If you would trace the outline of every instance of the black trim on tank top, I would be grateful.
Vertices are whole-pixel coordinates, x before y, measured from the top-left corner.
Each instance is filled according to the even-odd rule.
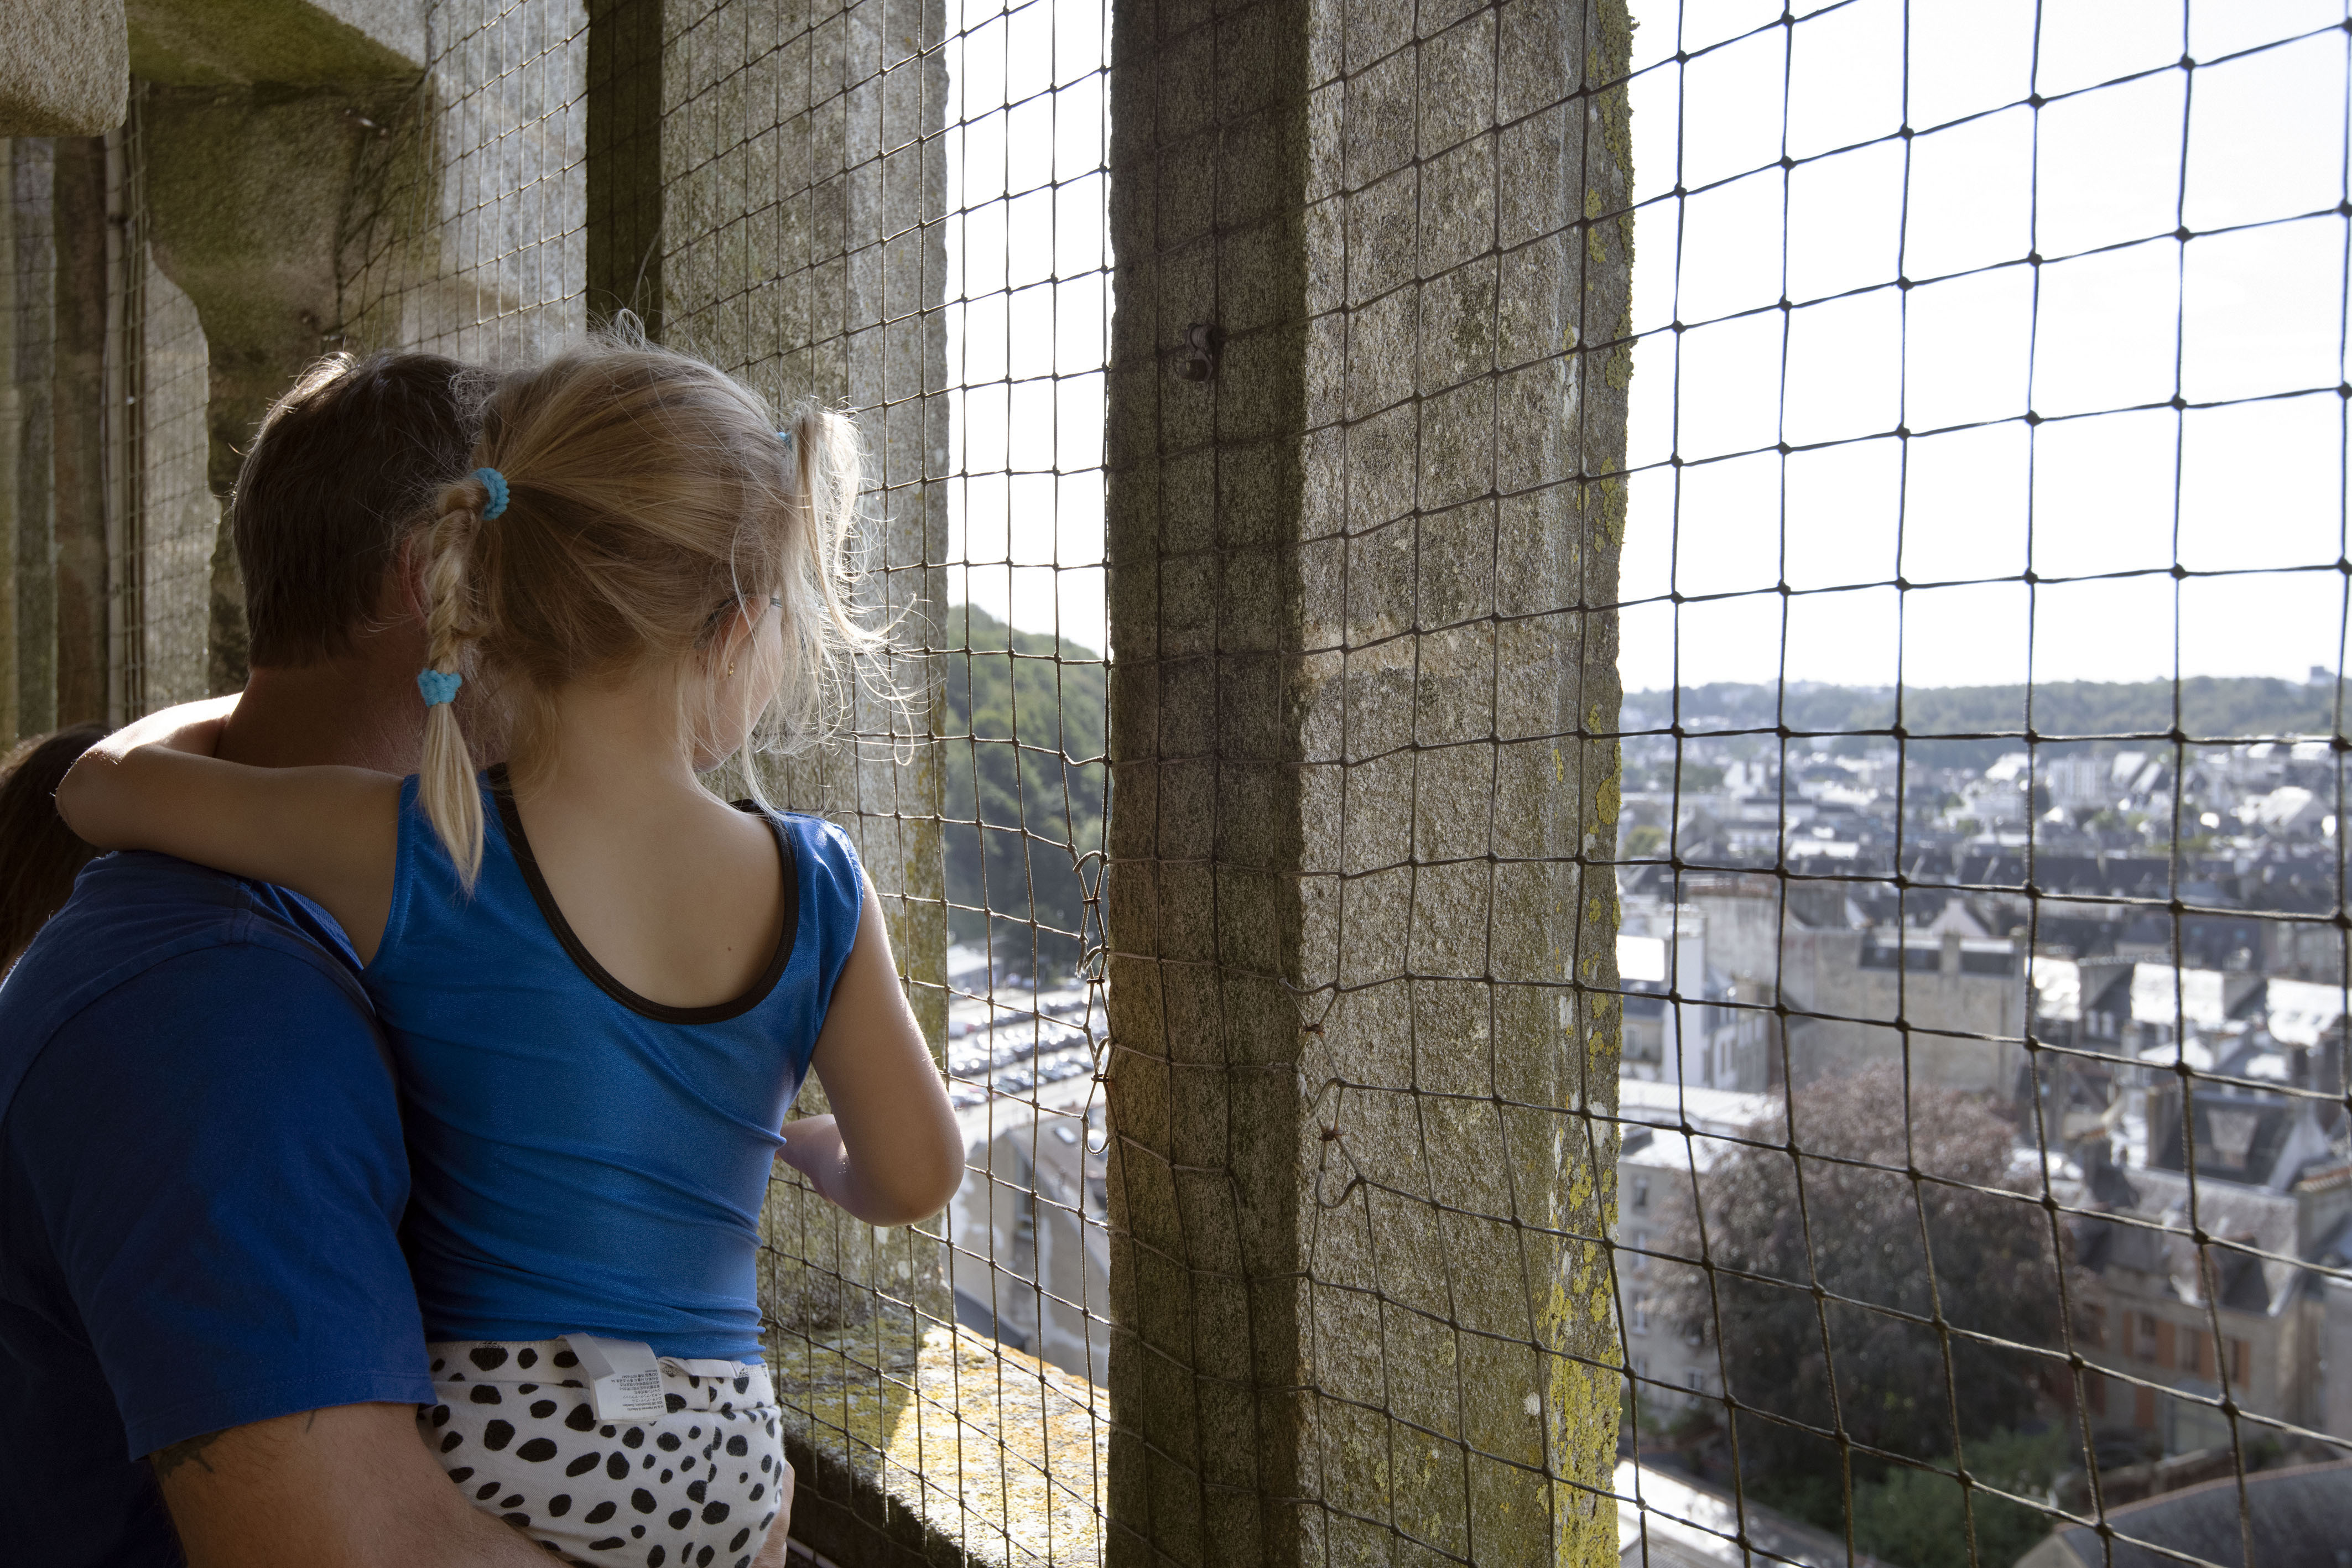
[[[587,951],[553,899],[523,829],[504,763],[489,768],[488,779],[512,854],[550,930],[582,973],[615,1001],[654,1021],[688,1025],[721,1022],[749,1012],[766,999],[782,976],[796,941],[799,896],[796,854],[782,821],[750,800],[733,802],[735,809],[765,818],[775,838],[780,858],[782,919],[778,943],[766,967],[749,989],[731,1000],[703,1007],[682,1008],[654,1002],[623,985]]]

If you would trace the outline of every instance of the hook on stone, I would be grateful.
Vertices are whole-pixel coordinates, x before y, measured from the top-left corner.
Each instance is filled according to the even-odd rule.
[[[1220,345],[1218,330],[1210,323],[1193,323],[1186,329],[1184,355],[1171,367],[1177,378],[1192,382],[1206,382],[1214,378]]]

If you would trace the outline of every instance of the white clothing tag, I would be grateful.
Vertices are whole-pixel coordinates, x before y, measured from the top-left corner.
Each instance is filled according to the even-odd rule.
[[[561,1336],[577,1357],[588,1380],[599,1420],[610,1421],[661,1414],[667,1410],[656,1358],[648,1344],[576,1333]]]

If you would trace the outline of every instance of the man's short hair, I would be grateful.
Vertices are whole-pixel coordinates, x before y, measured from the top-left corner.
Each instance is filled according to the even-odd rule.
[[[358,359],[340,354],[315,364],[269,411],[243,464],[232,505],[232,530],[242,571],[250,633],[250,663],[257,666],[301,666],[348,653],[373,613],[400,539],[443,486],[462,473],[476,438],[479,407],[494,382],[488,373],[436,354],[394,353]]]

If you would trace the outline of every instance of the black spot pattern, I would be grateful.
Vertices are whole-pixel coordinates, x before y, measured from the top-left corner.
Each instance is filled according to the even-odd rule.
[[[475,1501],[562,1559],[660,1568],[746,1568],[769,1530],[782,1525],[766,1495],[782,1471],[780,1429],[766,1374],[756,1367],[688,1373],[664,1363],[664,1415],[625,1423],[600,1423],[590,1397],[536,1397],[543,1385],[521,1381],[534,1366],[577,1366],[577,1358],[559,1343],[529,1344],[463,1343],[431,1347],[439,1399],[417,1410],[419,1426],[444,1456],[444,1467]],[[716,1470],[713,1459],[730,1464],[730,1481]],[[458,1450],[472,1462],[455,1465]]]

